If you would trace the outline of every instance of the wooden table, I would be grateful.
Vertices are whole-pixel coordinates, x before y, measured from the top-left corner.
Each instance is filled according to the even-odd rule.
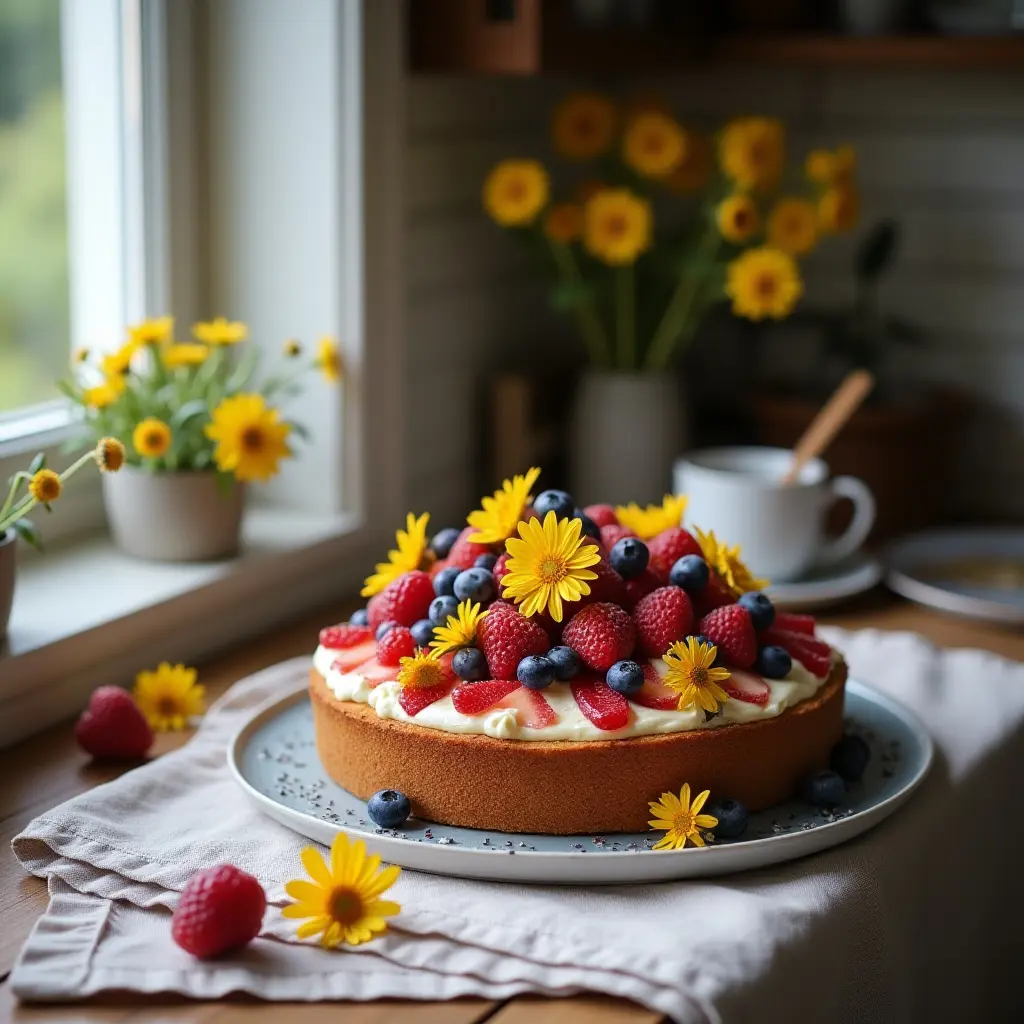
[[[10,841],[33,817],[59,803],[123,772],[125,767],[93,765],[77,747],[68,724],[51,729],[0,754],[0,992],[0,1024],[11,1021],[80,1024],[87,1022],[200,1021],[204,1024],[287,1020],[291,1024],[322,1024],[339,1018],[337,1004],[265,1004],[242,998],[199,1004],[174,997],[105,996],[73,1006],[19,1008],[6,981],[18,950],[47,903],[45,882],[26,875],[11,853]],[[484,1000],[462,1000],[446,1003],[387,1001],[345,1004],[342,1019],[348,1024],[396,1024],[415,1020],[418,1024],[466,1024],[485,1021],[495,1024],[655,1024],[663,1016],[625,1002],[597,996],[580,996],[559,1000],[519,997],[503,1003]],[[948,618],[877,592],[822,620],[851,629],[872,628],[916,631],[941,646],[982,648],[1024,662],[1024,634]],[[313,650],[320,625],[345,618],[352,605],[330,607],[202,666],[201,676],[211,701],[237,680],[267,665]],[[187,742],[190,732],[159,735],[153,752],[156,757]]]

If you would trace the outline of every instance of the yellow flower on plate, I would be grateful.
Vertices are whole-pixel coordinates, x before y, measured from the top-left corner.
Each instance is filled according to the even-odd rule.
[[[174,317],[167,316],[158,318],[150,318],[128,328],[130,340],[140,347],[144,345],[170,342],[172,336],[174,324]]]
[[[757,206],[748,194],[742,192],[726,197],[718,206],[715,213],[717,226],[723,238],[727,241],[738,244],[746,243],[755,235],[760,226]]]
[[[575,203],[563,202],[552,206],[545,215],[543,224],[545,234],[551,241],[561,244],[569,244],[579,239],[582,233],[583,219],[583,212],[581,206]]]
[[[167,346],[161,352],[161,360],[168,369],[199,365],[205,361],[211,351],[207,345],[195,343],[180,343]]]
[[[427,512],[417,518],[411,511],[407,515],[406,530],[399,529],[396,533],[396,548],[389,551],[387,561],[375,565],[375,573],[366,578],[360,596],[369,597],[382,591],[392,581],[405,574],[419,568],[427,550],[426,528],[430,518]]]
[[[301,854],[303,866],[312,881],[301,879],[288,881],[284,889],[297,902],[286,905],[281,912],[286,918],[307,919],[297,929],[297,937],[303,939],[319,936],[320,945],[331,950],[341,944],[356,946],[387,932],[386,918],[401,912],[399,903],[379,898],[396,882],[401,870],[397,865],[380,869],[380,855],[367,856],[363,841],[352,841],[341,831],[332,842],[329,867],[316,847],[305,847]]]
[[[119,439],[112,437],[104,437],[98,442],[94,451],[94,457],[101,471],[108,472],[116,472],[123,466],[126,454],[124,445]]]
[[[173,438],[171,429],[167,423],[155,417],[149,417],[139,422],[133,432],[132,443],[137,453],[141,456],[149,458],[158,458],[167,453],[171,446]]]
[[[718,650],[713,644],[699,641],[695,636],[688,636],[685,641],[674,642],[662,659],[668,667],[668,671],[661,681],[679,694],[678,709],[682,710],[694,704],[706,711],[714,713],[728,698],[728,694],[718,685],[730,677],[730,671],[722,667],[713,667]]]
[[[719,541],[713,531],[704,532],[699,528],[694,528],[695,535],[707,564],[717,572],[719,576],[737,595],[748,592],[762,590],[770,584],[768,580],[754,577],[741,558],[741,547],[737,545],[731,547]]]
[[[651,244],[652,214],[649,202],[626,189],[606,189],[595,194],[586,204],[584,214],[584,245],[590,253],[607,264],[615,266],[632,264]]]
[[[734,119],[726,125],[722,133],[720,145],[720,160],[723,172],[741,189],[769,190],[778,181],[784,163],[784,135],[781,123],[775,119],[756,117]]]
[[[617,115],[614,103],[603,95],[592,92],[579,92],[568,95],[558,104],[553,113],[551,126],[552,138],[556,151],[565,158],[582,161],[600,156],[610,149],[614,141],[617,124]]]
[[[292,454],[286,439],[291,429],[289,424],[281,421],[277,410],[268,406],[260,394],[242,393],[222,400],[212,411],[212,422],[205,427],[206,436],[215,442],[214,459],[219,471],[233,474],[238,481],[247,482],[258,480],[265,481],[276,474],[280,460]]]
[[[650,540],[666,529],[680,526],[689,499],[684,495],[665,494],[661,505],[649,505],[645,508],[641,508],[635,503],[631,503],[627,506],[618,506],[615,510],[620,524],[632,530],[643,540]]]
[[[101,360],[101,369],[108,379],[117,377],[127,373],[130,368],[132,359],[142,346],[140,342],[130,339],[115,352],[104,356]]]
[[[623,161],[640,175],[658,178],[668,175],[684,158],[687,145],[686,136],[674,119],[661,113],[650,111],[634,117],[628,125],[623,138]]]
[[[115,402],[125,389],[124,379],[120,375],[116,375],[107,379],[103,383],[93,387],[84,389],[82,393],[82,401],[85,406],[92,409],[103,409]]]
[[[46,505],[58,499],[62,492],[62,482],[58,474],[52,470],[43,468],[37,471],[32,477],[28,485],[28,489],[33,498],[40,503]]]
[[[473,645],[475,641],[477,628],[481,620],[489,614],[486,610],[482,611],[480,604],[465,600],[458,604],[457,616],[448,616],[446,626],[434,626],[434,639],[430,644],[431,652],[434,657],[439,657],[446,652]]]
[[[818,232],[817,213],[813,204],[807,200],[799,198],[785,198],[778,201],[769,214],[767,225],[767,239],[769,244],[794,256],[802,256],[813,250],[817,242]]]
[[[248,328],[243,322],[229,321],[223,317],[218,317],[210,321],[197,322],[193,328],[193,334],[197,340],[208,345],[233,345],[244,341],[248,335]]]
[[[492,544],[503,542],[514,533],[525,509],[530,500],[530,493],[540,474],[540,468],[532,466],[525,475],[514,475],[511,480],[504,480],[501,488],[494,492],[493,496],[485,496],[481,501],[482,508],[471,512],[467,517],[467,523],[476,530],[467,538],[473,543]]]
[[[522,614],[528,617],[546,610],[557,623],[563,620],[563,602],[575,602],[591,592],[588,581],[598,576],[588,568],[601,560],[598,548],[581,532],[582,522],[578,519],[558,519],[553,509],[547,513],[542,524],[536,519],[518,523],[519,538],[511,537],[506,541],[506,550],[511,557],[506,564],[507,572],[502,581],[503,596],[514,600]]]
[[[132,695],[141,712],[156,732],[177,731],[185,728],[191,719],[202,714],[204,710],[204,687],[197,684],[197,670],[181,664],[172,665],[162,661],[154,671],[143,671],[137,675]]]
[[[860,207],[859,195],[854,187],[848,184],[837,184],[826,191],[818,201],[818,222],[822,231],[835,234],[846,233],[855,227],[859,219]]]
[[[687,143],[682,159],[662,181],[670,191],[680,194],[689,194],[700,190],[707,184],[713,169],[713,148],[709,139],[702,133],[684,127]]]
[[[699,847],[705,845],[699,829],[713,829],[718,823],[718,819],[712,815],[700,813],[710,793],[707,789],[697,795],[691,803],[689,784],[684,784],[678,797],[673,793],[663,793],[659,801],[649,803],[649,810],[655,819],[647,822],[653,830],[665,830],[665,836],[654,845],[653,849],[682,849],[688,841]]]
[[[549,182],[547,172],[537,160],[504,160],[494,167],[485,181],[483,191],[483,204],[486,211],[496,223],[504,227],[526,226],[533,222],[547,202],[549,194]]]
[[[333,337],[325,336],[319,340],[315,363],[325,380],[331,383],[336,383],[343,378],[343,362],[339,348]]]
[[[420,649],[413,655],[400,658],[397,682],[404,688],[417,689],[428,689],[442,684],[449,678],[439,661],[440,653]]]
[[[760,247],[746,250],[727,266],[726,294],[732,299],[732,310],[735,315],[757,321],[767,317],[781,319],[789,315],[804,290],[797,264],[789,254],[771,247]]]

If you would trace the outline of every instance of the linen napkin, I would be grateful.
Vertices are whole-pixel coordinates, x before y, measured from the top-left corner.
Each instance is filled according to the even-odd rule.
[[[403,905],[389,935],[357,949],[330,952],[294,939],[294,923],[280,915],[285,880],[302,876],[298,854],[307,841],[261,815],[235,786],[226,768],[226,743],[258,705],[301,684],[309,665],[305,657],[277,665],[235,685],[210,711],[195,738],[185,747],[37,817],[13,843],[26,870],[47,878],[52,901],[22,950],[10,982],[21,1000],[74,1000],[105,989],[175,992],[204,999],[239,990],[270,1000],[412,998],[436,1000],[468,995],[499,999],[527,991],[555,997],[587,990],[622,996],[681,1021],[829,1021],[1020,1018],[1024,1005],[1016,974],[1024,947],[1020,928],[1006,928],[1007,908],[1021,905],[1024,883],[1016,843],[1024,769],[1024,667],[978,650],[939,651],[912,634],[822,631],[849,659],[853,677],[874,685],[915,710],[937,743],[937,761],[922,788],[896,815],[857,840],[801,861],[718,879],[612,887],[512,886],[404,871],[389,895]],[[170,942],[168,921],[181,889],[194,870],[219,862],[232,862],[260,878],[272,901],[261,938],[232,959],[196,962]]]

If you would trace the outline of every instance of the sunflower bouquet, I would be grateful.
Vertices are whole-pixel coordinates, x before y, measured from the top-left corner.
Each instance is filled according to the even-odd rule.
[[[574,316],[595,367],[625,371],[663,371],[715,305],[729,299],[734,315],[751,320],[786,318],[804,290],[798,260],[812,252],[822,236],[849,231],[856,223],[859,210],[854,151],[848,147],[810,152],[801,171],[787,170],[783,125],[777,119],[744,116],[726,123],[714,138],[676,120],[661,102],[636,103],[626,110],[597,93],[576,93],[565,98],[554,111],[551,130],[555,152],[581,172],[556,189],[543,163],[533,159],[503,160],[491,170],[483,186],[484,209],[498,225],[518,232],[546,273],[555,279],[550,296],[555,307]]]

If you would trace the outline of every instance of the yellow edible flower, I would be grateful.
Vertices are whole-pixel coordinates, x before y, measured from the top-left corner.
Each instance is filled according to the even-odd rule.
[[[618,506],[615,511],[620,525],[629,528],[643,540],[648,541],[666,529],[681,525],[688,501],[685,495],[665,494],[661,505],[650,505],[642,509],[635,503],[631,503],[627,506]]]
[[[718,825],[718,819],[712,815],[700,813],[711,791],[705,789],[690,803],[690,784],[684,784],[678,798],[672,793],[663,793],[659,801],[649,803],[649,809],[654,818],[648,823],[653,830],[665,830],[666,835],[653,846],[654,850],[683,848],[688,841],[699,847],[705,845],[699,830],[713,828]]]
[[[767,240],[769,244],[793,256],[804,256],[815,248],[818,234],[817,213],[813,204],[807,200],[799,198],[785,198],[778,201],[769,215],[767,229]]]
[[[223,400],[212,410],[212,422],[204,428],[205,435],[215,442],[214,460],[220,472],[231,473],[242,483],[257,480],[265,481],[276,474],[280,460],[292,454],[286,439],[291,429],[289,425],[281,421],[277,409],[269,408],[261,394],[243,393]]]
[[[101,384],[94,387],[84,389],[82,393],[82,402],[87,408],[96,409],[103,409],[115,402],[125,389],[125,384],[123,379],[119,374],[107,379]]]
[[[94,451],[94,457],[101,471],[108,472],[116,472],[123,466],[125,459],[125,447],[119,439],[111,437],[104,437],[98,442]]]
[[[633,117],[626,130],[623,140],[623,158],[626,164],[643,176],[658,178],[666,176],[683,160],[687,146],[686,136],[674,119],[661,113],[650,111]]]
[[[444,683],[448,677],[438,659],[440,655],[434,651],[418,650],[414,655],[401,658],[397,681],[403,688],[418,689],[429,689]]]
[[[728,695],[718,684],[730,678],[730,671],[723,667],[713,667],[718,649],[712,644],[700,641],[695,636],[688,636],[685,642],[679,641],[673,643],[662,659],[669,669],[662,681],[669,687],[679,693],[678,709],[683,710],[693,704],[706,711],[714,713],[728,699]]]
[[[148,458],[158,458],[164,455],[170,448],[173,440],[171,428],[163,421],[154,417],[149,417],[139,422],[133,431],[132,442],[134,448],[139,455]]]
[[[47,505],[58,499],[62,492],[62,483],[58,474],[52,470],[43,468],[37,471],[32,477],[27,488],[34,499],[41,504]]]
[[[167,346],[161,352],[161,358],[165,366],[169,369],[202,364],[209,355],[210,350],[207,345],[191,343],[180,343]]]
[[[495,222],[504,227],[524,226],[532,223],[548,201],[549,185],[547,172],[539,162],[534,160],[507,160],[498,164],[491,172],[485,181],[483,191],[483,203],[486,211]]]
[[[152,728],[157,732],[176,731],[186,728],[190,719],[202,714],[204,710],[204,687],[197,684],[197,670],[181,664],[172,665],[162,661],[155,671],[144,671],[137,674],[132,696]]]
[[[737,595],[747,592],[763,590],[770,584],[768,580],[754,577],[740,557],[741,549],[740,545],[730,546],[720,542],[713,531],[704,532],[699,528],[695,528],[695,534],[706,562]]]
[[[755,235],[759,228],[759,217],[756,205],[747,193],[738,193],[724,199],[716,208],[716,223],[723,238],[727,241],[738,244],[745,243]]]
[[[248,335],[248,328],[244,323],[229,321],[223,317],[218,317],[210,321],[197,322],[193,328],[193,334],[197,340],[208,345],[233,345],[244,341]]]
[[[149,318],[138,324],[129,326],[128,330],[130,341],[135,343],[139,347],[150,344],[161,344],[169,342],[173,334],[174,318],[170,316],[156,318]]]
[[[608,189],[595,194],[586,204],[584,214],[584,245],[590,253],[607,264],[615,266],[632,264],[651,245],[652,215],[649,202],[626,189]]]
[[[859,196],[855,188],[848,184],[837,184],[826,191],[821,197],[818,203],[818,223],[823,232],[836,234],[845,233],[853,229],[859,220],[860,206]]]
[[[429,514],[425,513],[417,517],[411,512],[407,514],[406,530],[399,529],[396,533],[396,549],[389,550],[387,561],[376,564],[375,573],[366,578],[360,596],[369,597],[382,591],[392,581],[405,574],[419,568],[427,549],[426,531],[429,520]]]
[[[430,643],[431,652],[434,657],[438,657],[449,651],[474,644],[479,623],[488,614],[487,610],[482,611],[480,604],[465,600],[459,603],[456,616],[447,616],[447,625],[434,627],[434,639]]]
[[[784,159],[784,135],[781,123],[774,119],[755,117],[735,119],[727,124],[722,133],[720,147],[720,159],[723,172],[741,189],[766,190],[772,188],[778,180],[782,170]]]
[[[732,310],[735,315],[757,321],[767,317],[781,319],[789,315],[804,290],[799,271],[792,257],[781,250],[769,247],[747,249],[727,266],[726,294],[732,299]]]
[[[554,110],[551,127],[553,143],[557,152],[565,158],[579,161],[592,159],[605,153],[611,148],[615,137],[617,118],[615,106],[608,98],[594,92],[581,92],[567,95]]]
[[[317,354],[315,364],[319,369],[324,379],[330,383],[336,383],[342,379],[343,373],[343,364],[341,354],[338,346],[333,338],[329,336],[323,336],[318,343]]]
[[[502,487],[491,496],[482,498],[482,508],[471,512],[467,517],[467,523],[476,530],[468,539],[473,543],[492,544],[503,542],[514,533],[530,498],[530,492],[540,475],[541,469],[533,466],[525,475],[515,475],[512,479],[503,481]]]

